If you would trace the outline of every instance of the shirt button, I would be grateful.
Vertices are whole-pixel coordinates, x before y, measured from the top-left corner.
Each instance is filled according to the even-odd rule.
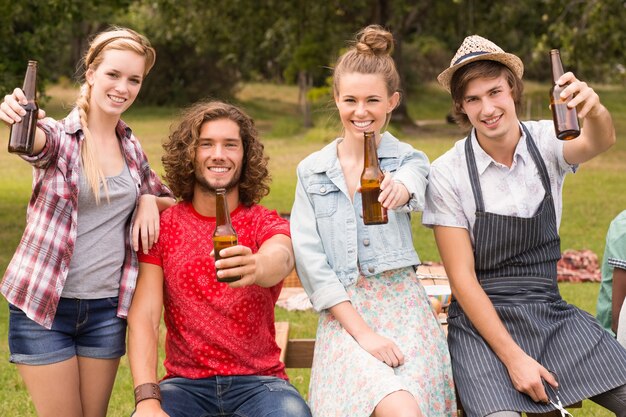
[[[325,193],[326,191],[326,189],[323,185],[320,189],[321,194],[322,193]]]
[[[363,242],[364,246],[369,246],[370,244],[370,240],[368,239],[364,239]]]
[[[371,267],[368,267],[368,271],[371,273],[374,273],[375,269],[373,266],[369,266]]]

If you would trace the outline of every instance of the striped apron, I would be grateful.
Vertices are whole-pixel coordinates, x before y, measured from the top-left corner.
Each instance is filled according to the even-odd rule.
[[[474,227],[474,251],[476,275],[481,286],[492,302],[502,322],[517,344],[530,356],[556,375],[559,382],[559,396],[563,404],[571,404],[622,385],[626,383],[626,350],[602,328],[591,315],[565,302],[560,296],[556,278],[556,264],[560,257],[560,239],[557,231],[555,210],[546,166],[528,130],[522,125],[527,137],[527,145],[532,158],[538,169],[545,192],[545,196],[534,216],[525,218],[487,213],[485,209],[474,155],[469,136],[466,142],[466,159],[477,209]],[[552,405],[537,403],[513,387],[506,368],[475,329],[457,302],[453,301],[449,309],[448,339],[454,379],[461,402],[469,417],[480,417],[502,410],[522,412],[547,412],[555,409]]]

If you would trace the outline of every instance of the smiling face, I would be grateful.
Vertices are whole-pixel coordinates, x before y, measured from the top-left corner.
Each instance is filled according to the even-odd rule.
[[[231,189],[238,185],[243,167],[244,147],[238,123],[225,118],[204,122],[201,127],[195,154],[195,163],[196,191],[207,192],[214,194],[216,189],[222,188]]]
[[[90,111],[101,111],[108,115],[119,117],[122,113],[130,107],[139,93],[143,79],[145,67],[145,57],[131,51],[110,49],[103,52],[103,61],[94,69],[89,69],[86,73],[86,80],[91,87],[90,104]]]
[[[471,124],[475,127],[477,135],[479,141],[494,141],[503,142],[508,139],[519,139],[519,122],[516,112],[515,104],[512,94],[512,90],[507,81],[506,76],[503,74],[495,78],[476,78],[467,83],[461,104],[462,110],[467,116]]]
[[[364,74],[355,72],[343,74],[338,84],[338,90],[335,95],[335,101],[345,132],[344,137],[362,140],[364,132],[373,131],[378,135],[386,123],[388,114],[397,106],[399,99],[399,93],[395,92],[389,96],[383,75],[377,74]]]

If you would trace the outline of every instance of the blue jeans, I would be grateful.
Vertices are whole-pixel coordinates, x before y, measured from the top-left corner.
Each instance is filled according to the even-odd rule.
[[[58,305],[53,324],[51,329],[47,329],[27,317],[24,312],[9,303],[9,330],[8,334],[10,354],[10,362],[29,365],[45,365],[63,361],[78,356],[99,359],[116,359],[122,357],[125,353],[126,321],[116,316],[118,301],[117,297],[97,299],[79,299],[61,298]]]
[[[160,383],[162,399],[162,408],[171,417],[311,417],[310,409],[295,387],[288,382],[279,378],[266,376],[217,376],[209,378],[195,380],[184,378],[173,378],[165,380]]]

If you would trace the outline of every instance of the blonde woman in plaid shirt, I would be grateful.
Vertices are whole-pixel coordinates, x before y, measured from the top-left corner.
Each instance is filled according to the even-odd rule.
[[[141,244],[146,251],[158,239],[160,211],[173,204],[171,194],[151,169],[138,141],[120,116],[136,99],[144,78],[154,64],[155,52],[146,38],[129,29],[113,28],[95,36],[84,58],[85,78],[76,106],[63,121],[44,118],[46,112],[40,111],[33,155],[22,157],[33,166],[33,193],[28,207],[26,227],[20,243],[6,271],[0,290],[8,301],[10,310],[9,333],[10,361],[16,364],[40,416],[105,417],[120,358],[125,352],[126,316],[135,286],[137,271],[137,251]],[[9,125],[19,121],[24,112],[19,103],[25,103],[24,93],[18,87],[0,103],[0,119]]]

